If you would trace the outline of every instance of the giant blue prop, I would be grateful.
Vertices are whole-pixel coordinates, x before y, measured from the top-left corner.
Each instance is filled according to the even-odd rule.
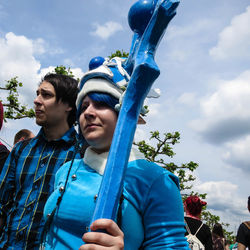
[[[134,33],[130,52],[128,58],[123,66],[131,76],[122,104],[107,162],[96,205],[95,211],[91,222],[101,218],[115,219],[122,189],[123,182],[138,119],[144,100],[149,92],[152,85],[160,73],[159,69],[154,60],[154,56],[158,45],[169,23],[176,13],[176,9],[179,3],[179,0],[138,0],[131,8],[128,16],[129,24]]]

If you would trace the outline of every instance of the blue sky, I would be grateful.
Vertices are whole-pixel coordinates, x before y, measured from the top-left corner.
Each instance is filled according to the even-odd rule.
[[[194,161],[199,163],[199,167],[195,174],[197,178],[194,188],[200,192],[207,192],[208,209],[221,217],[222,221],[231,223],[231,229],[235,231],[240,221],[249,218],[246,208],[246,200],[249,195],[250,163],[249,151],[250,145],[250,42],[250,0],[198,0],[182,0],[177,10],[177,14],[170,24],[156,54],[156,61],[162,73],[153,86],[161,90],[161,98],[146,100],[150,110],[146,125],[138,127],[136,139],[145,139],[149,137],[149,131],[158,130],[162,133],[177,131],[181,132],[181,143],[175,147],[176,155],[171,161],[179,163]],[[24,85],[20,94],[20,99],[32,107],[36,89],[41,76],[58,65],[64,65],[71,68],[76,76],[80,78],[87,69],[89,60],[95,56],[108,56],[117,49],[129,51],[132,33],[127,23],[127,14],[130,7],[135,1],[107,0],[76,0],[71,2],[63,0],[38,1],[30,0],[0,0],[0,84],[17,75]],[[15,132],[26,127],[36,133],[39,129],[33,120],[9,121],[4,124],[0,137],[12,145]],[[2,91],[1,98],[5,98]]]

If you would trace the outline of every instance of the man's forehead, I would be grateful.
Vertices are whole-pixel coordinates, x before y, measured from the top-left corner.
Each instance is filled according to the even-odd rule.
[[[50,82],[44,81],[38,86],[38,90],[47,90],[51,91],[55,93],[55,91],[54,87]]]

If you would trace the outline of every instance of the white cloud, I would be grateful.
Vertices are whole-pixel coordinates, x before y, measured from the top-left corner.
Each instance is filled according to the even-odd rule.
[[[2,39],[0,36],[0,82],[4,85],[6,80],[8,80],[18,75],[18,81],[22,82],[23,86],[19,92],[19,101],[22,103],[27,103],[29,107],[33,107],[33,100],[35,96],[35,92],[40,81],[42,76],[49,72],[53,71],[55,67],[53,66],[46,68],[41,69],[41,65],[39,61],[35,58],[35,55],[41,54],[45,53],[45,44],[43,39],[39,38],[35,40],[31,40],[24,36],[18,36],[11,32],[9,32]],[[76,77],[81,78],[83,74],[80,68],[71,68],[72,72]]]
[[[36,86],[39,80],[37,73],[40,69],[41,65],[40,62],[35,59],[34,55],[36,52],[40,54],[44,52],[43,47],[43,43],[42,39],[38,39],[35,41],[29,39],[24,36],[18,36],[11,32],[8,32],[4,38],[0,38],[0,81],[4,83],[5,81],[10,79],[18,75],[18,80],[22,82],[23,86],[19,92],[20,96],[19,98],[22,102],[23,98],[28,105],[33,105],[33,98],[31,98],[35,93]]]
[[[39,54],[37,55],[44,54],[46,52],[45,47],[45,41],[43,39],[39,38],[37,39],[32,41],[33,50],[33,54]]]
[[[81,68],[72,68],[71,70],[75,78],[77,78],[81,79],[82,78],[84,73]]]
[[[111,21],[109,21],[102,25],[98,24],[99,23],[94,23],[93,26],[95,27],[95,31],[91,32],[91,35],[97,36],[103,39],[103,40],[107,40],[110,36],[114,35],[117,31],[119,31],[123,30],[123,27],[119,23]]]
[[[207,199],[208,205],[210,208],[214,208],[224,206],[224,204],[226,204],[231,201],[232,197],[238,189],[237,185],[224,181],[217,182],[211,181],[212,182],[207,182],[203,183],[198,186],[199,192],[206,193],[207,193]]]
[[[143,128],[144,125],[138,125],[135,133],[134,140],[136,142],[142,141],[143,140],[147,140],[147,136],[145,130]]]
[[[196,191],[200,193],[207,193],[206,201],[208,210],[209,210],[214,214],[220,216],[221,221],[226,223],[230,223],[230,230],[234,230],[238,228],[240,221],[247,216],[246,202],[247,198],[243,199],[240,199],[238,193],[238,186],[227,181],[220,181],[218,182],[213,181],[209,182],[205,182],[195,187]]]
[[[197,102],[197,98],[195,93],[183,93],[177,100],[178,103],[183,104],[188,106],[192,106],[196,104]]]
[[[243,14],[234,17],[231,22],[230,26],[226,27],[219,35],[219,39],[217,45],[210,50],[210,55],[216,59],[241,58],[249,58],[250,54],[250,31],[249,27],[250,19],[250,6],[248,6]]]
[[[202,117],[198,120],[192,121],[190,125],[204,137],[204,138],[213,143],[218,143],[225,142],[246,134],[250,133],[250,109],[248,108],[250,105],[250,71],[246,71],[239,76],[235,79],[224,83],[219,86],[216,92],[202,99],[200,103]]]
[[[243,170],[245,174],[249,174],[250,176],[250,167],[249,169],[250,163],[249,151],[250,145],[250,135],[249,135],[246,137],[233,142],[230,142],[226,144],[227,150],[225,154],[223,156],[224,159],[228,164],[233,165],[238,168],[242,169],[242,172]]]
[[[149,113],[147,115],[148,118],[159,117],[161,111],[161,107],[162,105],[158,103],[153,103],[148,105],[149,107]]]
[[[36,61],[33,55],[34,52],[42,51],[41,46],[37,45],[42,43],[40,39],[38,43],[34,43],[30,40],[23,36],[16,36],[14,33],[10,32],[6,34],[5,38],[0,38],[0,52],[1,50],[0,59],[0,65],[1,69],[0,74],[0,78],[7,77],[8,80],[13,74],[21,76],[30,72],[30,73],[37,72],[40,68],[40,63]]]

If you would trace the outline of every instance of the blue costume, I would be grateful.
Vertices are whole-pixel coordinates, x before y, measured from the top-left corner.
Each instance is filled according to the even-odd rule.
[[[178,185],[178,179],[174,175],[155,164],[144,159],[142,155],[137,151],[132,149],[126,174],[123,189],[124,200],[121,204],[121,228],[124,234],[125,249],[165,249],[188,249],[187,243],[184,235],[185,231],[184,227],[183,208]],[[83,243],[81,237],[88,229],[95,206],[95,199],[98,192],[106,162],[108,153],[97,154],[88,147],[84,159],[74,160],[64,195],[60,205],[56,212],[48,233],[47,232],[46,249],[78,249]],[[70,161],[60,168],[56,175],[55,182],[55,190],[50,197],[45,205],[44,214],[45,219],[50,214],[55,207],[56,203],[66,179],[69,169]]]

